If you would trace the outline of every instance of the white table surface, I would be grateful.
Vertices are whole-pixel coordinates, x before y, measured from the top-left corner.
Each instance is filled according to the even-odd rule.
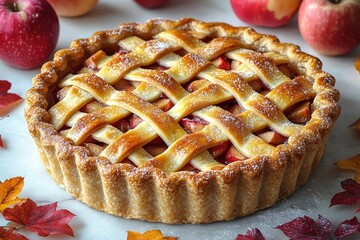
[[[304,42],[299,33],[296,18],[290,24],[281,28],[255,28],[258,32],[276,34],[281,41],[294,43],[298,45],[305,51],[320,58],[323,63],[323,68],[337,78],[337,87],[342,93],[340,103],[342,111],[331,136],[322,163],[314,174],[310,178],[308,183],[287,199],[280,202],[273,207],[262,211],[250,216],[230,221],[196,225],[170,225],[123,219],[94,210],[73,199],[49,177],[39,159],[33,142],[28,132],[23,115],[24,102],[13,110],[5,117],[0,120],[0,132],[6,148],[0,150],[0,181],[16,176],[25,176],[25,186],[20,196],[25,198],[29,197],[39,204],[58,202],[58,209],[65,208],[77,215],[70,223],[77,239],[126,239],[126,230],[143,232],[150,229],[159,229],[166,235],[177,236],[181,239],[234,239],[239,233],[244,235],[248,228],[258,227],[267,239],[287,239],[283,233],[274,227],[298,217],[306,215],[316,219],[319,214],[329,219],[335,225],[354,216],[355,207],[347,207],[337,206],[328,208],[332,196],[336,193],[341,191],[340,182],[355,175],[351,172],[339,170],[334,164],[337,160],[350,157],[360,152],[360,134],[356,134],[355,130],[347,126],[360,117],[360,74],[354,69],[354,62],[360,54],[359,46],[353,53],[339,57],[328,57],[317,54]],[[158,17],[176,19],[183,17],[192,17],[207,21],[222,21],[235,25],[246,25],[237,18],[230,7],[230,1],[208,0],[172,0],[170,4],[163,8],[150,10],[141,8],[131,0],[100,0],[99,4],[90,14],[77,18],[60,18],[60,38],[56,49],[67,48],[73,39],[89,37],[93,32],[104,29],[114,29],[120,22],[137,21],[144,21],[150,18]],[[31,87],[31,78],[39,72],[39,68],[31,70],[21,70],[10,67],[0,61],[0,79],[9,80],[12,84],[11,91],[25,98],[26,90]],[[56,235],[46,239],[73,239],[63,235]],[[40,238],[32,233],[21,231],[30,239]],[[6,223],[0,215],[0,226]]]

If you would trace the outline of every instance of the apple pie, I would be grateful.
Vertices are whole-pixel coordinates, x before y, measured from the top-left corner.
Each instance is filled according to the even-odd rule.
[[[202,223],[226,220],[250,214],[273,205],[279,200],[287,197],[304,184],[321,160],[329,134],[340,112],[338,104],[339,92],[334,88],[335,80],[331,75],[323,71],[320,60],[301,51],[298,46],[280,42],[275,36],[260,34],[247,27],[236,27],[217,22],[210,23],[188,18],[175,20],[153,19],[143,23],[123,23],[117,29],[96,32],[90,38],[74,40],[69,48],[58,51],[53,60],[44,64],[39,74],[33,78],[33,87],[27,91],[25,114],[29,130],[34,140],[43,164],[53,179],[73,197],[95,209],[126,218],[168,223]]]

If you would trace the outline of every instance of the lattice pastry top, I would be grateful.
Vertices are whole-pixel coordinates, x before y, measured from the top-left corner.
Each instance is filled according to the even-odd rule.
[[[330,75],[321,71],[320,61],[300,51],[297,46],[279,42],[275,37],[259,34],[248,28],[234,27],[221,23],[206,23],[192,19],[173,21],[155,19],[142,24],[132,23],[120,25],[116,30],[95,33],[91,38],[74,41],[71,48],[59,51],[52,62],[45,64],[40,75],[34,78],[34,87],[29,91],[26,114],[32,135],[38,140],[39,145],[45,144],[46,158],[60,159],[75,155],[82,161],[94,159],[105,161],[109,166],[123,164],[132,166],[130,172],[154,169],[171,176],[174,172],[197,174],[210,171],[224,174],[231,166],[243,161],[241,169],[246,169],[247,163],[254,168],[264,166],[264,159],[277,159],[281,162],[281,157],[296,152],[303,154],[302,159],[308,154],[321,156],[322,152],[303,153],[310,143],[318,142],[322,144],[339,112],[337,104],[338,92],[333,88],[334,80]],[[47,145],[53,145],[53,151],[47,152]],[[65,167],[60,164],[63,174]],[[303,145],[303,150],[295,149]]]

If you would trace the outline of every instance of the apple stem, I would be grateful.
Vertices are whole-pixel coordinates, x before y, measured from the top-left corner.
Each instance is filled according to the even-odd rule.
[[[330,0],[332,3],[337,4],[341,2],[341,0]]]
[[[13,3],[9,3],[9,9],[13,12],[19,12],[19,8],[17,3],[15,2]]]

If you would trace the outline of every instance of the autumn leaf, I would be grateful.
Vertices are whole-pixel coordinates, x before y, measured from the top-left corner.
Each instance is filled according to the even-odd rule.
[[[339,224],[339,225],[335,231],[334,235],[339,238],[342,238],[351,235],[355,233],[359,233],[360,231],[360,224],[356,217],[353,218],[345,221]]]
[[[40,236],[46,236],[56,234],[63,234],[75,237],[74,236],[73,232],[68,223],[75,215],[67,210],[56,210],[57,206],[57,203],[47,204],[49,205],[38,206],[31,199],[27,199],[26,202],[20,205],[17,205],[13,208],[8,208],[4,210],[3,215],[6,220],[22,225],[30,231],[36,232]]]
[[[236,238],[235,240],[265,240],[265,239],[260,230],[256,228],[251,229],[247,230],[246,235],[241,235],[239,234]]]
[[[355,62],[355,64],[354,62],[355,67],[360,74],[360,56]]]
[[[179,238],[175,237],[169,237],[163,236],[163,233],[159,230],[150,230],[143,233],[144,234],[138,232],[132,231],[127,231],[128,234],[127,239],[128,240],[176,240]]]
[[[348,159],[338,160],[336,163],[336,164],[340,169],[347,170],[351,170],[355,172],[356,173],[355,180],[358,183],[360,183],[360,154],[358,154]]]
[[[17,95],[12,93],[8,93],[8,92],[11,87],[11,83],[5,80],[0,80],[0,116],[7,114],[10,109],[22,101],[22,98]]]
[[[358,131],[359,130],[360,132],[360,118],[356,120],[356,121],[349,125],[349,127],[356,127]]]
[[[299,239],[326,239],[331,236],[332,226],[330,221],[320,215],[319,216],[317,222],[311,218],[307,216],[297,218],[287,223],[275,227],[280,230],[288,237],[292,240]]]
[[[4,146],[1,135],[0,136],[0,148],[4,148]]]
[[[15,228],[5,229],[4,227],[0,227],[0,240],[27,240],[29,239],[20,234],[14,233]]]
[[[18,196],[22,190],[24,183],[24,179],[21,177],[16,177],[6,180],[2,183],[1,181],[0,184],[0,212],[2,212],[8,207],[25,201],[25,199],[18,198]]]
[[[330,207],[336,205],[355,205],[360,204],[360,186],[357,182],[352,179],[347,179],[343,181],[342,180],[341,185],[342,187],[345,191],[335,194],[332,198],[330,203]]]

